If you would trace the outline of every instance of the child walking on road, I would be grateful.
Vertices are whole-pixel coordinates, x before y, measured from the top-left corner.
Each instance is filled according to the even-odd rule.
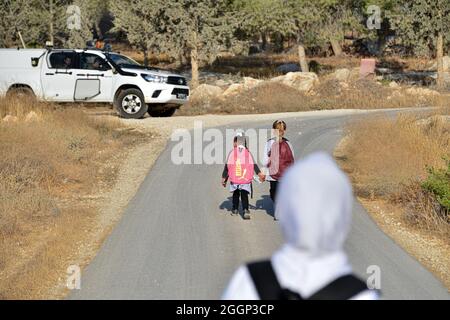
[[[251,154],[247,148],[245,137],[239,132],[234,139],[234,147],[228,156],[222,175],[222,184],[225,188],[228,178],[230,181],[230,190],[233,194],[233,200],[232,215],[237,215],[239,208],[239,201],[242,200],[243,214],[243,218],[247,220],[250,219],[249,203],[248,196],[252,191],[252,180],[255,173],[259,176],[260,181],[264,181],[265,177],[261,172],[257,164],[255,163]]]
[[[286,171],[294,162],[294,151],[292,146],[288,140],[284,137],[287,127],[285,122],[281,120],[278,120],[273,123],[274,137],[268,140],[265,147],[264,158],[264,164],[268,170],[268,174],[265,179],[270,182],[270,196],[273,202],[275,201],[277,190],[278,182]]]

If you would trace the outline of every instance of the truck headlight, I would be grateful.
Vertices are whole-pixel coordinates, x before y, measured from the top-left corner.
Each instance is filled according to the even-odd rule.
[[[147,82],[162,83],[167,83],[168,77],[155,75],[147,74],[141,74],[141,75]]]

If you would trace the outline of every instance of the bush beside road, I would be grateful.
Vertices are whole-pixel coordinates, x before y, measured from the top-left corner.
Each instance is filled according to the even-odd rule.
[[[342,166],[352,178],[357,196],[381,228],[407,251],[414,256],[445,283],[450,289],[450,274],[448,268],[450,261],[450,218],[448,204],[450,181],[448,173],[448,157],[450,153],[450,131],[449,108],[424,116],[401,115],[395,119],[380,117],[351,124],[347,129],[347,134],[335,152]]]

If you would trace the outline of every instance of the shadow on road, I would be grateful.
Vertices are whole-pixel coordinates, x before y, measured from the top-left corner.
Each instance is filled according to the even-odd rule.
[[[274,209],[273,204],[271,199],[269,195],[264,195],[260,199],[256,201],[255,205],[249,204],[249,207],[250,211],[255,210],[260,210],[265,211],[266,214],[273,218],[274,216]],[[230,196],[224,201],[220,204],[219,209],[223,211],[228,211],[226,212],[231,213],[232,207],[232,196]],[[240,214],[242,218],[242,205],[240,205]],[[249,201],[252,202],[252,200]]]
[[[221,210],[225,210],[228,211],[231,215],[232,205],[232,195],[225,200],[219,207]],[[242,205],[240,202],[239,210],[239,214],[242,219],[243,219]],[[257,209],[257,207],[253,206],[250,202],[249,206],[249,210],[251,211]]]
[[[269,195],[263,195],[260,199],[256,201],[256,209],[263,210],[265,210],[267,215],[268,215],[273,218],[274,216],[274,208],[273,203]]]

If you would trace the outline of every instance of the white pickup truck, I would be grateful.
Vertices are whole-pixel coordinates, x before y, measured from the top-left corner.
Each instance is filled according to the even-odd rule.
[[[108,103],[113,104],[121,117],[138,119],[143,117],[147,112],[152,116],[171,116],[178,108],[189,100],[190,91],[185,78],[179,75],[156,69],[144,67],[135,61],[121,54],[92,49],[82,50],[54,49],[0,49],[0,95],[15,93],[28,94],[33,95],[42,100],[57,102],[79,102]]]

